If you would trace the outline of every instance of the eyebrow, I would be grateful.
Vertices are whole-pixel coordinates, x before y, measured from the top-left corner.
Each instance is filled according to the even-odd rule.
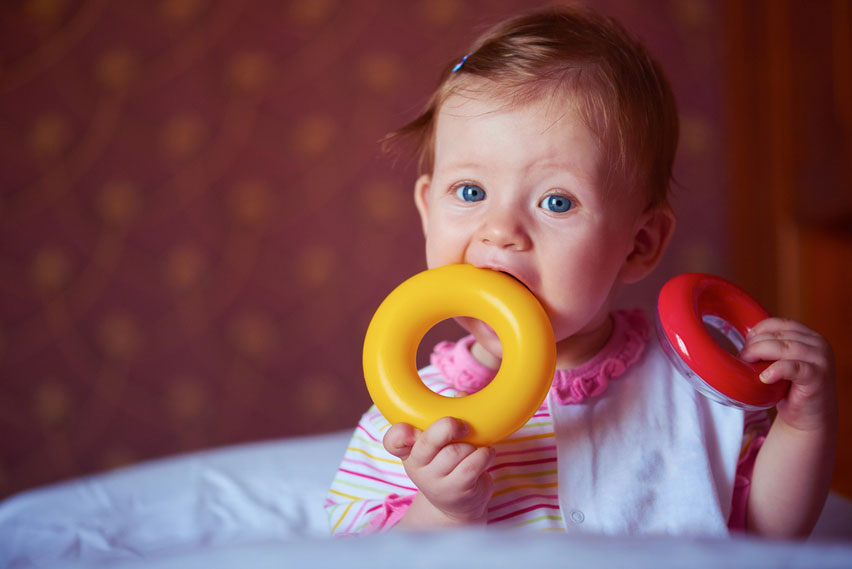
[[[449,161],[443,165],[444,168],[458,170],[472,170],[484,167],[480,164],[475,162],[455,162]]]
[[[562,159],[549,160],[538,162],[524,169],[530,171],[561,172],[566,172],[574,176],[577,176],[577,161],[567,158]],[[456,162],[449,160],[442,165],[442,168],[449,170],[478,170],[484,168],[484,165],[473,161]]]

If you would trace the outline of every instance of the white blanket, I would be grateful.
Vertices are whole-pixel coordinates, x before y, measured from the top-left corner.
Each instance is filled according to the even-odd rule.
[[[682,567],[687,561],[691,569],[726,567],[852,567],[852,503],[833,495],[811,540],[807,542],[778,542],[741,538],[718,540],[596,538],[571,539],[564,536],[472,531],[424,534],[393,533],[362,539],[330,540],[323,506],[326,492],[349,438],[349,431],[239,446],[173,457],[26,492],[0,503],[0,568],[48,567],[55,568],[110,567],[124,569],[271,567],[517,567],[529,565],[531,556],[540,562],[583,567]]]

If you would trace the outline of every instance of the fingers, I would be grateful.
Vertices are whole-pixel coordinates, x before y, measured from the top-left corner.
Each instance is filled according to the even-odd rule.
[[[832,367],[833,358],[830,346],[823,337],[798,322],[779,318],[769,318],[759,323],[750,330],[744,347],[739,354],[740,358],[748,362],[768,361],[773,362],[761,375],[761,380],[767,383],[773,383],[785,379],[804,385],[817,381],[827,373]]]
[[[818,357],[820,352],[825,350],[826,344],[822,337],[797,322],[776,318],[772,318],[762,321],[750,330],[746,339],[746,343],[739,355],[743,360],[751,362],[762,361],[770,361],[784,359],[805,359],[809,361],[814,356]]]
[[[458,419],[447,417],[437,420],[421,433],[410,425],[402,423],[393,425],[385,435],[383,442],[388,452],[402,459],[406,473],[427,502],[445,516],[454,520],[482,520],[486,506],[493,490],[493,481],[488,471],[496,453],[492,447],[478,447],[458,440],[469,432],[468,424]]]
[[[460,487],[472,487],[477,484],[491,481],[491,476],[481,476],[492,464],[496,453],[493,447],[478,447],[460,462],[456,466],[447,477],[452,480]]]
[[[406,423],[398,423],[391,426],[383,438],[383,445],[389,453],[403,460],[409,460],[413,466],[423,466],[432,462],[445,448],[454,447],[447,454],[456,455],[458,463],[477,448],[465,443],[449,444],[463,437],[468,433],[468,427],[463,421],[449,417],[436,420],[424,433]]]
[[[446,475],[459,463],[476,450],[474,446],[467,443],[452,443],[468,434],[468,427],[462,420],[446,417],[437,420],[424,431],[420,436],[408,459],[411,466],[415,467],[433,466],[437,475]],[[440,456],[440,460],[435,460]]]
[[[472,483],[488,468],[493,460],[495,453],[492,447],[479,447],[463,442],[454,442],[468,434],[468,427],[462,420],[446,417],[436,421],[425,431],[421,432],[409,424],[399,423],[392,425],[383,438],[383,445],[388,452],[406,462],[406,468],[414,470],[428,469],[432,476],[453,478],[462,485],[466,479]]]
[[[391,426],[383,438],[383,444],[386,450],[391,454],[402,460],[407,460],[416,441],[419,431],[409,424],[405,423],[398,423]]]
[[[763,320],[758,323],[749,330],[749,335],[764,333],[774,333],[780,331],[787,330],[798,331],[816,337],[821,337],[818,333],[814,331],[797,321],[785,318],[775,317],[771,317]]]
[[[818,345],[807,342],[793,336],[785,337],[769,337],[749,339],[739,356],[742,360],[749,362],[785,360],[799,360],[820,365],[824,361],[824,350]]]
[[[772,384],[782,380],[788,380],[803,386],[819,383],[821,380],[823,368],[808,362],[797,360],[782,360],[772,364],[763,371],[760,375],[760,380],[767,384]]]
[[[816,347],[821,346],[824,342],[823,338],[817,333],[798,322],[791,320],[779,318],[769,318],[762,321],[749,330],[746,341],[747,345],[757,342],[775,340],[797,341],[809,346]]]
[[[776,342],[783,345],[779,347],[788,348],[791,346],[784,346],[785,343],[795,342],[812,349],[820,347],[823,343],[821,337],[793,330],[778,330],[780,331],[757,333],[750,333],[747,339],[746,345],[756,345],[765,342]]]

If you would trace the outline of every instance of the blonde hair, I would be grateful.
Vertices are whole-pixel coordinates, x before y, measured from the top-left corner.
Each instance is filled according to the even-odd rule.
[[[494,26],[475,41],[468,55],[453,62],[443,71],[439,84],[422,113],[400,129],[387,135],[383,141],[386,149],[394,147],[402,140],[413,142],[420,173],[431,173],[434,166],[434,143],[437,116],[443,104],[451,95],[469,90],[479,81],[484,80],[495,89],[487,95],[507,98],[512,104],[522,104],[549,93],[566,92],[571,94],[580,116],[600,139],[612,170],[608,173],[647,192],[650,205],[665,204],[670,186],[679,130],[676,105],[672,91],[660,67],[640,42],[630,36],[617,21],[585,8],[561,6],[514,17]]]

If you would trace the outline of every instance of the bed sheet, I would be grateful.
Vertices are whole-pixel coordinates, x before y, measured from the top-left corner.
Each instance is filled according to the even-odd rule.
[[[328,536],[328,522],[322,504],[352,431],[343,432],[235,446],[161,459],[99,475],[85,477],[19,494],[0,504],[0,567],[47,567],[59,560],[83,559],[91,561],[131,558],[156,552],[272,539]]]
[[[274,569],[299,567],[318,568],[345,567],[349,569],[415,569],[419,568],[466,569],[485,567],[491,569],[529,567],[533,565],[590,569],[627,568],[688,569],[850,569],[852,560],[852,547],[841,543],[776,543],[750,539],[695,539],[655,538],[569,537],[552,534],[527,534],[498,532],[462,531],[430,534],[410,534],[400,533],[349,540],[318,540],[310,538],[287,542],[242,543],[159,555],[147,558],[95,566],[116,569]],[[86,563],[60,565],[58,569],[91,569],[93,565]]]
[[[46,567],[76,569],[95,567],[162,569],[166,568],[299,567],[451,567],[491,565],[501,567],[528,565],[531,550],[539,559],[588,567],[682,567],[687,560],[692,569],[707,567],[852,567],[852,503],[832,495],[811,541],[794,543],[741,538],[714,540],[662,538],[582,538],[479,531],[421,534],[394,533],[360,539],[330,540],[323,500],[352,431],[244,445],[172,457],[26,492],[0,503],[0,568]]]

